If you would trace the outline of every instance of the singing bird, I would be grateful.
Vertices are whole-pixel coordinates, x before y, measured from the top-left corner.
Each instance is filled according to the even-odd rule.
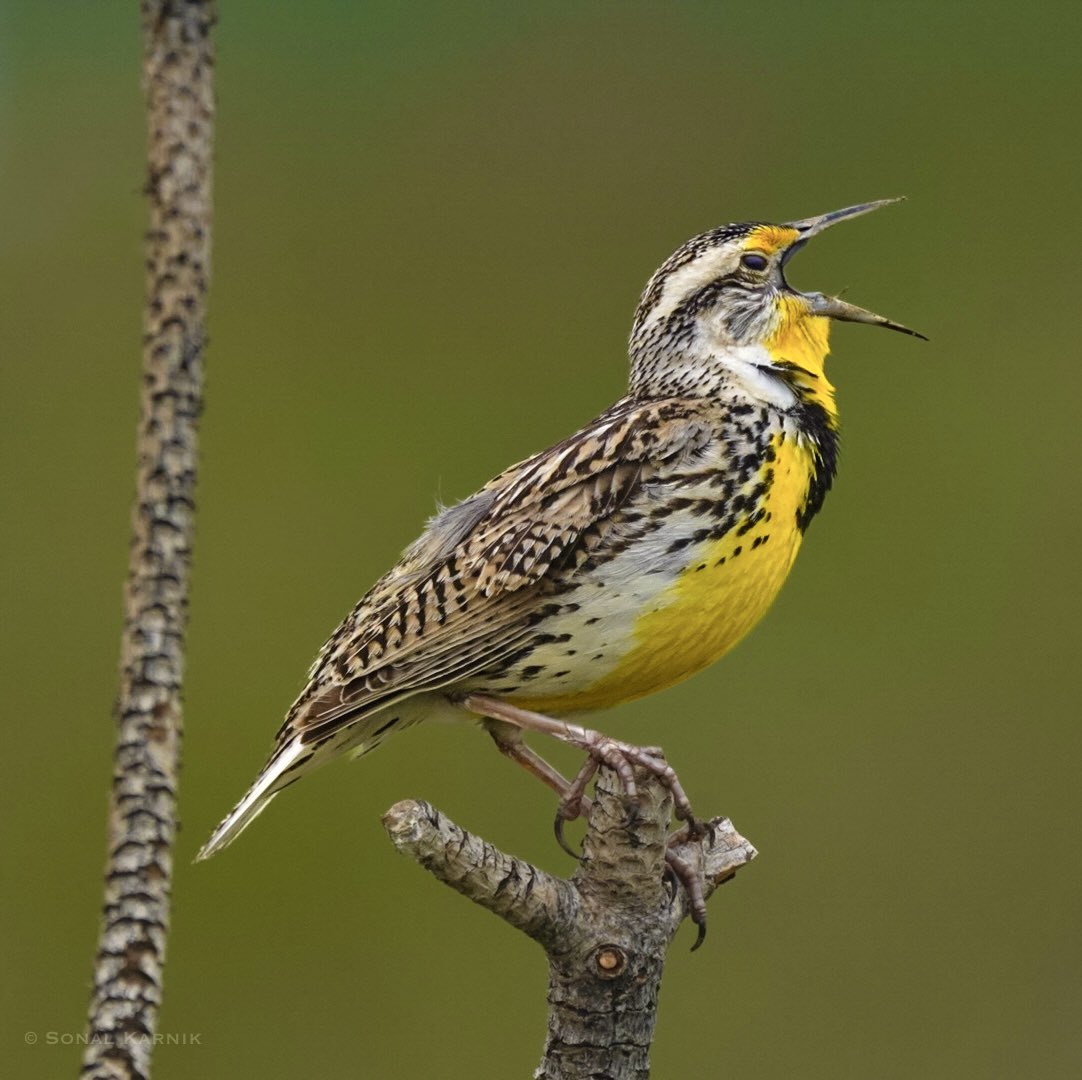
[[[561,816],[575,817],[590,773],[603,761],[618,769],[629,795],[634,793],[633,763],[651,769],[673,790],[678,814],[693,821],[678,779],[656,750],[635,747],[559,718],[605,708],[669,687],[722,657],[758,622],[773,602],[833,481],[839,444],[834,389],[824,373],[831,319],[871,324],[920,337],[915,331],[830,295],[796,291],[784,277],[788,261],[809,239],[836,223],[896,202],[890,198],[784,224],[754,222],[724,225],[688,240],[661,265],[642,293],[630,336],[630,380],[627,394],[575,434],[502,472],[475,494],[437,514],[396,565],[369,590],[323,646],[257,780],[200,850],[200,860],[224,848],[289,784],[333,757],[366,755],[392,733],[442,713],[481,719],[500,749],[561,793]],[[587,751],[587,765],[571,785],[523,741],[524,731],[543,732]]]

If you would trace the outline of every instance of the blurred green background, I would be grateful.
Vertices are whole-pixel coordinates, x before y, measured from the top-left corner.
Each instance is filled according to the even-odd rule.
[[[495,842],[560,873],[572,868],[551,840],[552,800],[465,725],[415,729],[357,765],[337,764],[290,790],[232,850],[192,867],[194,850],[254,776],[320,642],[443,500],[463,497],[504,466],[572,431],[622,392],[630,314],[648,274],[687,236],[727,220],[792,218],[899,193],[910,202],[829,233],[792,266],[795,285],[835,291],[928,333],[929,345],[862,327],[837,327],[830,373],[839,388],[846,440],[839,481],[778,604],[760,628],[722,664],[677,689],[596,720],[626,740],[663,743],[702,812],[729,814],[763,855],[712,904],[712,937],[693,957],[686,928],[669,960],[654,1051],[656,1077],[1078,1077],[1082,1068],[1082,845],[1078,841],[1079,361],[1077,334],[1079,11],[1077,4],[368,4],[224,2],[219,30],[215,259],[188,680],[180,846],[162,1032],[199,1035],[199,1044],[158,1050],[157,1076],[527,1077],[537,1060],[544,1028],[545,963],[537,947],[393,854],[378,817],[397,798],[423,796]],[[81,1032],[97,924],[139,369],[143,152],[139,26],[133,4],[7,4],[0,15],[0,274],[2,366],[4,817],[2,1060],[12,1076],[74,1075],[79,1053],[45,1037]]]

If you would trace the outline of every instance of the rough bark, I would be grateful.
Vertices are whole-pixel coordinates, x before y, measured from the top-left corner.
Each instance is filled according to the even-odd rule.
[[[464,831],[427,803],[404,800],[386,813],[383,823],[397,849],[415,859],[434,876],[537,940],[549,958],[548,1033],[535,1080],[644,1080],[649,1074],[649,1055],[666,952],[690,907],[685,891],[665,874],[665,853],[672,806],[669,795],[654,777],[636,769],[640,792],[637,816],[629,818],[618,776],[606,767],[599,774],[580,865],[569,881],[552,876]],[[703,873],[707,896],[756,855],[755,849],[724,819],[715,819],[713,838],[676,844],[675,853]]]
[[[143,73],[147,105],[149,226],[145,243],[147,280],[144,319],[142,393],[137,446],[137,474],[117,707],[117,739],[109,816],[102,927],[94,969],[83,1077],[148,1078],[161,994],[169,913],[181,728],[181,695],[189,570],[192,546],[198,417],[201,411],[205,313],[210,263],[210,209],[213,106],[213,61],[211,37],[216,5],[188,0],[148,0],[141,5],[144,44]]]

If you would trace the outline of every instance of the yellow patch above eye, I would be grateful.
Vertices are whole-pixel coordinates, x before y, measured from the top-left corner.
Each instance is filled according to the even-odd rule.
[[[743,247],[748,251],[752,250],[761,252],[767,255],[772,255],[788,247],[798,239],[799,235],[797,230],[786,226],[770,225],[761,225],[752,230],[745,239]]]

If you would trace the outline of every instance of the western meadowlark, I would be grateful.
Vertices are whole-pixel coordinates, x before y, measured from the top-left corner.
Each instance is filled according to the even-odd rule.
[[[717,660],[747,633],[771,605],[834,478],[838,441],[834,389],[823,373],[831,318],[916,332],[832,296],[794,291],[783,275],[788,260],[808,239],[832,225],[896,201],[881,200],[786,224],[746,223],[721,226],[689,240],[663,263],[641,294],[630,337],[630,385],[626,396],[570,437],[508,469],[464,501],[439,512],[391,570],[364,596],[324,646],[277,736],[276,748],[257,780],[197,855],[204,859],[232,841],[279,791],[308,771],[340,754],[365,755],[391,733],[442,713],[480,716],[501,749],[561,793],[560,818],[575,817],[591,774],[601,760],[618,769],[630,797],[635,791],[630,763],[645,765],[670,785],[678,815],[693,823],[684,791],[658,751],[630,746],[555,717],[608,707],[670,686]],[[588,751],[587,763],[571,785],[522,741],[528,730],[541,731]]]

